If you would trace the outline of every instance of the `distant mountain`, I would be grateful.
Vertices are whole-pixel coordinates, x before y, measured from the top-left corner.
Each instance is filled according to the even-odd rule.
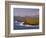
[[[24,21],[24,19],[39,19],[39,18],[38,14],[37,16],[31,16],[33,17],[29,16],[22,17],[20,16],[14,16],[14,21],[17,21],[15,20],[20,21]]]
[[[17,21],[15,20],[19,21],[23,21],[24,17],[16,16],[14,16],[14,21]]]
[[[24,16],[27,17],[33,18],[34,17],[38,18],[39,16],[40,15],[37,15],[33,16]]]

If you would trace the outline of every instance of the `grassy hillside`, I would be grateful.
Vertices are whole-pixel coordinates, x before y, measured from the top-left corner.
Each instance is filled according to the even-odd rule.
[[[33,25],[38,25],[39,23],[39,17],[33,17],[35,18],[27,17],[26,17],[14,16],[14,21],[17,21],[15,20],[22,22],[24,22],[24,24]]]
[[[24,20],[24,24],[34,25],[38,25],[39,23],[39,19],[35,18],[29,18],[31,19],[28,18]]]

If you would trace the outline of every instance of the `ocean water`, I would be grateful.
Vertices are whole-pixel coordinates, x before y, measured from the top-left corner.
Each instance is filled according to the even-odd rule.
[[[14,30],[18,30],[27,29],[39,29],[39,25],[34,26],[36,25],[32,26],[34,25],[25,25],[20,22],[17,22],[16,24],[15,22],[13,28],[14,26]]]

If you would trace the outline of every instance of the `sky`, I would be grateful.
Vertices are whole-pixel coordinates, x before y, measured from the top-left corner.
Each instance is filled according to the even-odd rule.
[[[13,12],[14,16],[22,16],[20,17],[29,16],[34,16],[39,15],[39,9],[35,9],[27,8],[16,8],[12,9],[15,10]]]

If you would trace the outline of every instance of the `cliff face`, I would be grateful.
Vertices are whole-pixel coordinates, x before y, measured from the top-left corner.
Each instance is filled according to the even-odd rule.
[[[24,20],[24,24],[33,25],[38,25],[39,23],[39,19],[37,18],[29,18],[31,19],[27,18]]]

